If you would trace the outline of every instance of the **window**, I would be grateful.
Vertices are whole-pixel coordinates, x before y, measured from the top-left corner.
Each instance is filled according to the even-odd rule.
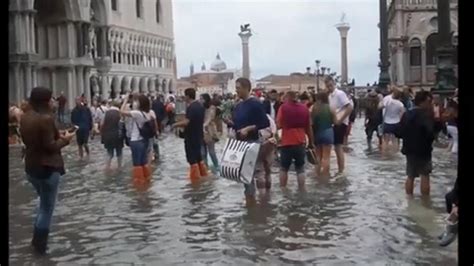
[[[142,0],[136,0],[136,14],[138,18],[143,18],[143,11]]]
[[[113,11],[118,11],[117,2],[117,0],[111,0],[111,7]]]
[[[157,0],[156,5],[156,22],[159,23],[160,23],[160,17],[161,13],[160,0]]]
[[[437,62],[437,53],[436,49],[438,48],[438,37],[436,33],[433,33],[427,38],[426,43],[426,65],[435,65]]]
[[[420,66],[421,64],[421,43],[419,39],[414,39],[410,41],[410,66]]]

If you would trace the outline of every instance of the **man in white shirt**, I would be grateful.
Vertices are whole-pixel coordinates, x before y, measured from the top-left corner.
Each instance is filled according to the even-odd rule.
[[[336,121],[334,121],[333,129],[334,131],[334,143],[338,166],[338,174],[343,174],[345,165],[344,159],[343,144],[349,123],[349,116],[353,109],[350,101],[346,94],[341,90],[337,89],[335,82],[331,76],[326,76],[325,81],[325,85],[328,91],[329,95],[329,101],[330,107],[336,111]]]
[[[396,137],[399,129],[399,124],[404,113],[405,109],[403,103],[399,100],[401,96],[402,92],[396,86],[390,86],[391,94],[387,95],[382,101],[383,115],[383,147],[388,148],[390,143],[395,146],[395,150],[398,151],[399,147],[399,141]]]

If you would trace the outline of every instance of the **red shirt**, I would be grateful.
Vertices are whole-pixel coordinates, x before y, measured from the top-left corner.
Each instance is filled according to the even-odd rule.
[[[302,145],[306,143],[306,128],[301,127],[299,128],[287,128],[284,121],[282,113],[283,113],[284,108],[279,108],[279,110],[277,116],[277,126],[282,129],[282,134],[281,139],[280,146],[289,146]],[[309,117],[309,110],[306,109],[307,114],[308,112],[308,117]],[[307,126],[309,126],[309,120],[308,118],[308,123]]]

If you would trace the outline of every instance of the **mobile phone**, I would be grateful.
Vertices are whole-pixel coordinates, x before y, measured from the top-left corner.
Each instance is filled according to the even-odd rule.
[[[73,133],[77,131],[77,130],[80,128],[76,125],[66,131],[70,132],[68,133]]]

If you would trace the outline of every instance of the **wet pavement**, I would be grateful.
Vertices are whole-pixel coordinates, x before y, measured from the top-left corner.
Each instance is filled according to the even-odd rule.
[[[103,171],[105,151],[97,140],[93,141],[91,159],[87,162],[78,162],[75,145],[65,149],[64,154],[68,173],[62,178],[49,243],[50,256],[40,258],[33,255],[30,245],[34,210],[37,200],[31,186],[24,177],[23,166],[16,150],[12,148],[10,158],[9,194],[10,265],[73,265],[96,264],[123,265],[349,265],[456,265],[457,243],[444,248],[438,246],[437,235],[442,232],[445,215],[444,194],[454,184],[457,166],[456,160],[445,149],[435,148],[430,201],[420,199],[418,181],[414,199],[407,198],[404,193],[405,161],[403,155],[383,156],[377,150],[367,153],[362,121],[358,119],[349,143],[353,150],[346,155],[346,176],[331,179],[327,182],[316,179],[308,166],[307,192],[298,192],[294,173],[290,175],[288,190],[282,191],[278,183],[278,168],[274,167],[273,188],[269,193],[259,193],[256,207],[245,207],[242,185],[216,177],[210,177],[197,184],[191,184],[187,177],[187,168],[182,141],[173,135],[167,135],[160,142],[162,157],[153,175],[151,183],[146,188],[134,186],[128,171],[107,177]],[[130,151],[125,147],[126,169],[131,169]],[[331,163],[332,173],[337,172],[334,154]],[[221,139],[217,149],[219,153],[224,143]]]

